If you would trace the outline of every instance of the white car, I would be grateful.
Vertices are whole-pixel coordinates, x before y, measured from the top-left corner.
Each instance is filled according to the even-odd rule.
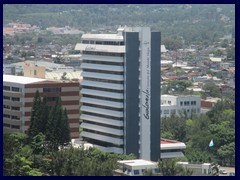
[[[219,173],[222,174],[227,174],[227,171],[224,169],[220,169]]]

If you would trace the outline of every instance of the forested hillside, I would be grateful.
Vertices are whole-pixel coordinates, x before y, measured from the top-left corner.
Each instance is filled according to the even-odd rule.
[[[119,25],[136,26],[149,26],[154,30],[161,30],[163,40],[171,38],[175,39],[178,38],[184,40],[186,45],[191,44],[210,43],[217,40],[225,35],[231,34],[235,33],[235,5],[217,4],[218,5],[205,4],[195,5],[173,4],[139,4],[141,5],[134,4],[130,5],[122,4],[100,4],[96,5],[92,4],[50,4],[37,4],[13,5],[3,5],[3,14],[4,24],[11,22],[21,22],[39,26],[43,29],[50,26],[59,26],[57,27],[68,26],[75,27],[86,32],[90,31],[94,29],[104,28],[104,30],[115,31]]]

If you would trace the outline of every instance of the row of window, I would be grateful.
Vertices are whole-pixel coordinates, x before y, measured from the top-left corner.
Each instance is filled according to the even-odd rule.
[[[61,87],[52,87],[50,88],[43,88],[43,92],[61,92]]]
[[[115,138],[123,139],[123,136],[120,136],[112,134],[101,132],[97,131],[84,128],[83,127],[83,131],[86,132],[97,134],[110,137]]]
[[[101,141],[94,139],[84,137],[84,140],[90,143],[101,146],[106,147],[111,147],[124,148],[124,145],[118,145],[102,141]]]
[[[194,109],[186,109],[178,110],[178,113],[181,113],[185,111],[189,113],[189,112],[194,113],[198,113],[196,112],[200,113],[200,109],[198,107],[197,109],[193,108]],[[176,109],[170,109],[172,110],[166,109],[167,110],[163,110],[163,113],[161,109],[160,111],[160,114],[163,114],[161,113],[166,114],[175,114],[176,113]]]
[[[86,40],[82,40],[82,44],[92,44],[107,45],[114,45],[119,46],[120,45],[124,45],[124,42],[123,41],[119,42],[121,41],[118,42],[114,41],[100,41]]]
[[[9,109],[10,110],[11,109],[17,111],[21,110],[20,109],[20,107],[13,106],[11,107],[8,105],[3,105],[4,110],[5,109]]]
[[[12,115],[14,116],[10,116],[9,114],[3,114],[4,119],[5,118],[9,118],[10,119],[11,118],[13,120],[20,120],[20,117],[16,116]]]
[[[18,92],[22,92],[22,89],[17,87],[3,86],[3,90],[8,91]]]
[[[142,175],[146,170],[147,169],[142,169],[140,170],[134,170],[133,171],[134,175],[139,175],[140,173],[141,170],[141,172]],[[159,171],[159,169],[155,168],[157,169],[152,169],[153,174],[154,173],[158,173]],[[127,170],[127,174],[130,174],[131,172],[131,170],[129,169],[125,169]]]
[[[124,55],[124,53],[118,53],[106,52],[102,52],[88,51],[83,51],[82,54],[90,55],[94,55],[107,56],[112,56],[123,57]]]
[[[20,101],[20,98],[18,97],[14,97],[10,98],[12,97],[7,96],[3,96],[3,99],[6,100],[11,100],[12,99],[12,101]]]
[[[117,84],[123,84],[123,81],[109,80],[103,79],[93,78],[87,77],[82,78],[85,80],[88,80],[98,82],[112,83]]]
[[[123,130],[123,127],[116,126],[105,124],[92,121],[84,120],[85,123],[96,125],[105,127],[110,128],[116,129],[119,130]]]
[[[108,92],[122,93],[124,92],[124,90],[120,90],[108,89],[104,88],[94,87],[82,85],[82,88],[86,89],[97,90]]]
[[[123,108],[118,108],[106,106],[100,105],[91,104],[87,103],[82,103],[82,105],[90,107],[98,108],[103,109],[117,111],[122,112],[123,110]]]
[[[189,106],[191,102],[191,105],[196,105],[196,101],[183,101],[185,102],[181,101],[180,104],[182,107],[184,103],[184,106]]]
[[[84,73],[85,72],[89,72],[100,73],[107,74],[122,75],[125,73],[123,72],[119,72],[104,70],[96,70],[83,68]]]
[[[97,96],[93,95],[89,95],[83,94],[82,97],[94,98],[95,99],[103,100],[117,102],[124,102],[124,100],[122,99],[117,99],[105,97]]]
[[[120,66],[124,66],[124,62],[112,62],[98,61],[91,60],[83,59],[83,63],[95,64],[104,65],[113,65]]]
[[[101,114],[95,113],[84,111],[82,111],[82,114],[91,115],[92,116],[96,116],[97,119],[97,117],[104,118],[105,118],[113,120],[123,121],[123,117],[115,117],[107,115],[103,115]]]
[[[12,125],[4,123],[3,122],[3,126],[6,127],[13,129],[20,129],[20,126],[18,125]]]

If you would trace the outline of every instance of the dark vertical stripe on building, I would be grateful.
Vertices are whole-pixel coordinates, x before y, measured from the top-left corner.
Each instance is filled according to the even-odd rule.
[[[125,63],[126,69],[126,120],[126,154],[128,154],[132,153],[136,155],[138,159],[139,157],[139,106],[138,108],[139,100],[139,67],[139,40],[138,36],[139,36],[137,32],[126,32],[126,65]]]
[[[160,157],[160,58],[161,54],[160,52],[161,44],[160,46],[161,37],[160,32],[152,32],[151,35],[151,128],[151,160],[153,161],[157,161]]]

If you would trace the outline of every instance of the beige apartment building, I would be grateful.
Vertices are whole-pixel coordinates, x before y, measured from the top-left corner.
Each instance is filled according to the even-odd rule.
[[[7,75],[3,75],[3,127],[4,131],[8,131],[12,132],[16,131],[21,132],[25,132],[29,127],[30,123],[31,111],[36,90],[40,91],[40,96],[42,97],[46,96],[48,99],[49,105],[53,105],[57,97],[61,97],[62,103],[63,108],[66,108],[69,120],[69,124],[71,133],[71,139],[79,138],[79,126],[80,106],[79,102],[80,98],[79,93],[79,82],[74,82],[68,81],[68,82],[49,80],[37,78],[19,76]]]

